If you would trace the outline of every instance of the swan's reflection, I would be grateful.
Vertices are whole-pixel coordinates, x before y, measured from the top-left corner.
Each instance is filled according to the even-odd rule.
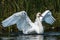
[[[57,40],[57,37],[55,36],[46,36],[48,37],[41,35],[25,35],[17,37],[17,40]]]
[[[17,37],[17,40],[43,40],[44,39],[43,35],[25,35]]]
[[[2,37],[0,40],[59,40],[60,38],[59,39],[55,36],[49,36],[37,35],[20,35],[16,37]]]

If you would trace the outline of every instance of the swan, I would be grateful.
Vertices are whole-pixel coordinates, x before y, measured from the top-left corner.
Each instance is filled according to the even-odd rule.
[[[42,19],[40,19],[40,17],[41,13],[39,11],[36,16],[35,22],[33,23],[31,23],[31,25],[32,27],[25,32],[25,34],[32,33],[32,32],[36,32],[38,34],[43,33],[43,30]]]
[[[28,12],[22,11],[15,13],[1,22],[3,27],[8,27],[15,24],[17,25],[18,30],[23,31],[24,34],[27,34],[35,32],[38,34],[45,32],[44,31],[42,23],[42,21],[46,21],[45,22],[52,25],[54,23],[55,19],[52,15],[50,10],[47,10],[41,14],[39,11],[36,16],[35,22],[32,22],[28,16],[27,13]]]

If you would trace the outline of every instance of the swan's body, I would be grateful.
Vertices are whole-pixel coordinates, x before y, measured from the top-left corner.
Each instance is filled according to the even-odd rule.
[[[24,11],[19,12],[14,14],[8,18],[3,21],[2,20],[2,25],[5,27],[15,24],[17,24],[17,28],[20,30],[22,30],[24,34],[28,34],[34,31],[35,32],[38,34],[43,33],[44,32],[43,28],[42,21],[45,21],[47,23],[52,24],[54,21],[55,20],[51,14],[52,13],[48,10],[44,12],[41,16],[39,14],[41,13],[37,13],[36,19],[34,23],[33,23],[27,15],[28,14]],[[50,21],[48,20],[51,19]],[[46,17],[47,16],[49,17]],[[46,19],[47,19],[47,20],[46,21]]]

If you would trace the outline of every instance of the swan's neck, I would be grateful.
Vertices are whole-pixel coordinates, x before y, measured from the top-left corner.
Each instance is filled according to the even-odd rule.
[[[39,20],[41,19],[37,17],[38,26],[41,27],[42,27],[42,21]]]

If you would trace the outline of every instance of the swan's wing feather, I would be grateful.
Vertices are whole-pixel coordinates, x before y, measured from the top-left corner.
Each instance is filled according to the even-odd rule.
[[[24,30],[25,31],[32,26],[29,24],[32,23],[28,16],[27,17],[27,13],[25,11],[21,11],[21,12],[16,13],[6,19],[2,21],[2,25],[5,27],[12,25],[17,24],[17,28],[20,30]]]
[[[26,16],[24,17],[17,22],[17,27],[19,30],[23,30],[24,33],[26,31],[33,26],[30,24],[32,23],[28,16]]]
[[[9,17],[2,21],[2,26],[5,27],[15,24],[16,24],[16,23],[21,17],[22,16],[19,17],[15,14],[19,14],[22,15],[21,12],[17,12],[19,13],[15,13]]]
[[[47,10],[41,15],[43,16],[42,21],[44,21],[49,24],[53,24],[55,20],[55,18],[54,18],[49,10]]]

